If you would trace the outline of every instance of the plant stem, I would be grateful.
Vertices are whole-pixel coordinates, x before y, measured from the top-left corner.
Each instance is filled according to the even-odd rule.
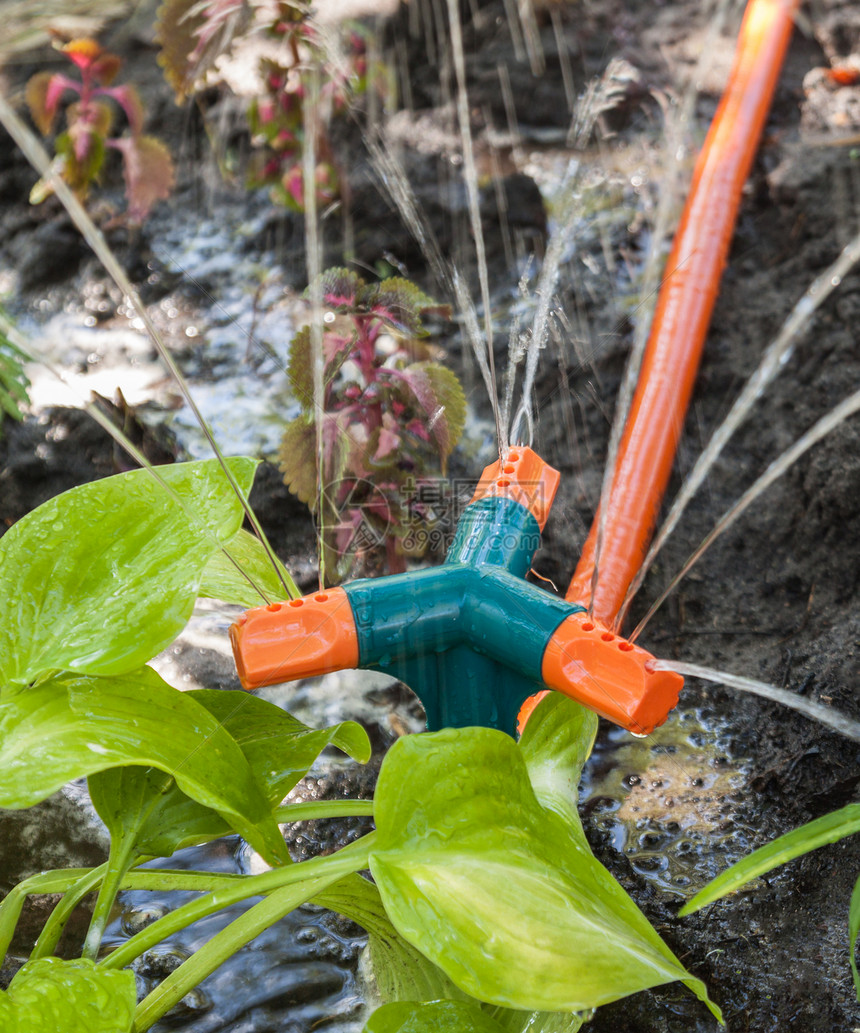
[[[313,883],[299,903],[318,893],[317,880],[326,879],[333,873],[338,878],[366,866],[369,851],[375,838],[374,832],[333,855],[274,870],[255,876],[234,876],[209,879],[216,888],[201,899],[191,901],[142,930],[100,962],[108,968],[121,968],[164,939],[202,918],[254,896],[270,894],[286,886],[300,886]],[[185,873],[173,873],[177,876],[175,888],[202,889],[202,886],[179,885]],[[127,885],[137,880],[129,879]]]
[[[136,860],[134,836],[122,837],[112,837],[106,873],[103,879],[83,948],[82,958],[94,960],[97,958],[102,938],[123,879]]]
[[[277,875],[283,884],[266,899],[255,905],[215,936],[200,950],[173,972],[138,1005],[132,1033],[144,1033],[191,990],[238,950],[285,915],[338,880],[359,870],[368,864],[373,835],[361,840],[362,849],[345,848],[337,854],[327,858],[320,858],[286,869],[279,869],[263,876],[250,878],[245,885]],[[314,867],[314,874],[300,870]],[[223,901],[222,907],[234,901]]]
[[[288,804],[275,809],[274,816],[277,823],[287,823],[324,818],[341,818],[373,815],[373,800],[334,800],[332,801],[316,801]]]
[[[92,869],[78,868],[77,869],[57,870],[39,873],[21,882],[10,891],[0,904],[0,958],[5,957],[8,952],[26,897],[31,894],[64,893],[80,879],[88,874]]]
[[[107,863],[93,869],[79,879],[65,894],[60,902],[56,905],[41,932],[30,956],[30,961],[53,954],[70,916],[82,899],[100,884],[109,868]]]

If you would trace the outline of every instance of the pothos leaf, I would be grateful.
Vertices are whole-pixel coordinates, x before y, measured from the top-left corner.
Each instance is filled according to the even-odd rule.
[[[183,793],[219,814],[272,862],[288,858],[269,805],[239,746],[213,715],[188,695],[168,685],[146,666],[120,678],[98,678],[61,675],[0,702],[0,805],[19,810],[39,802],[69,781],[112,768],[130,766],[153,767],[173,778]]]
[[[160,485],[148,470],[137,470],[77,487],[47,502],[14,524],[0,540],[0,679],[10,686],[24,685],[47,672],[60,669],[103,675],[133,671],[170,643],[190,616],[203,568],[214,551],[238,531],[243,517],[242,505],[216,460],[159,467]],[[226,460],[241,491],[249,492],[257,461],[238,458]]]
[[[154,137],[135,135],[111,141],[111,145],[120,151],[123,159],[123,171],[126,187],[129,219],[135,224],[144,220],[155,203],[168,197],[174,186],[175,176],[172,159],[165,145]]]
[[[60,1030],[64,1033],[130,1033],[136,1002],[135,975],[130,971],[108,970],[87,959],[64,960],[54,957],[45,957],[27,963],[17,973],[6,992],[0,991],[0,1025],[5,1033],[46,1033]]]
[[[443,461],[450,455],[459,440],[465,425],[466,411],[466,398],[458,379],[452,371],[438,364],[422,362],[412,364],[395,374],[413,395],[426,416],[426,423],[436,443],[440,455]]]
[[[390,750],[383,763],[374,800],[377,839],[370,857],[370,868],[394,927],[466,992],[487,1003],[521,1010],[580,1011],[677,979],[684,983],[719,1016],[702,983],[684,970],[630,898],[570,832],[565,821],[540,805],[533,791],[521,751],[506,734],[490,729],[468,728],[402,737]],[[530,973],[527,982],[512,978],[512,973]]]
[[[487,1015],[476,1002],[435,1001],[431,1002],[397,1002],[386,1005],[376,1010],[365,1025],[363,1033],[505,1033],[504,1028]]]
[[[370,742],[362,727],[349,721],[319,731],[307,727],[274,704],[240,691],[194,690],[184,694],[206,709],[241,750],[258,789],[270,807],[264,821],[274,824],[273,810],[306,773],[324,748],[332,744],[363,764],[370,758]],[[109,769],[89,777],[89,785],[94,805],[110,830],[112,841],[122,835],[133,837],[138,855],[170,856],[175,850],[239,830],[226,812],[204,804],[185,782],[181,789],[178,784],[165,785],[164,774],[151,768],[127,767]],[[216,744],[201,738],[199,750],[189,756],[189,767],[207,770],[214,787],[226,773],[219,768],[218,757],[207,756]]]
[[[278,571],[274,569],[270,556],[259,539],[241,529],[224,547],[213,554],[204,569],[198,592],[199,597],[216,599],[249,608],[284,597],[298,598],[300,593],[287,569],[277,560]]]

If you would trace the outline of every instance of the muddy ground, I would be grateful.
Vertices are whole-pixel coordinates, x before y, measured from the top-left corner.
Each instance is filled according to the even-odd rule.
[[[636,317],[636,289],[658,187],[670,167],[661,155],[665,104],[683,97],[704,46],[714,53],[685,143],[701,141],[730,60],[737,11],[725,31],[705,44],[708,18],[695,3],[589,3],[536,6],[533,26],[546,66],[535,72],[501,2],[462,4],[473,127],[481,170],[500,169],[508,207],[501,225],[497,193],[488,186],[482,198],[494,299],[509,309],[521,271],[516,256],[542,247],[547,228],[536,184],[550,197],[572,121],[564,83],[578,97],[614,58],[625,62],[582,156],[588,171],[575,245],[562,267],[559,308],[568,315],[569,335],[546,349],[537,383],[535,448],[564,475],[536,570],[564,586],[595,509],[612,406]],[[641,641],[658,655],[696,662],[776,683],[856,717],[860,628],[860,431],[855,418],[808,454],[715,545],[652,621]],[[860,209],[860,84],[836,85],[822,69],[860,65],[860,14],[854,4],[822,0],[804,8],[743,204],[672,486],[678,484],[798,298],[856,231]],[[703,883],[680,875],[671,893],[608,834],[600,813],[617,805],[594,790],[585,805],[589,831],[599,857],[628,888],[684,963],[706,982],[733,1033],[852,1030],[860,1021],[848,963],[848,901],[860,868],[860,841],[856,837],[817,851],[691,919],[675,918],[682,898]],[[689,839],[700,860],[696,873],[711,872],[783,832],[858,798],[860,747],[793,713],[761,700],[687,682],[682,708],[721,734],[702,771],[679,765],[672,794],[646,771],[624,770],[625,785],[645,795],[635,832],[651,836],[652,854],[681,852],[678,830],[695,812],[708,813],[709,830]],[[860,384],[860,273],[845,278],[692,505],[647,582],[639,611],[759,472],[803,430]],[[469,263],[459,148],[446,83],[441,3],[415,0],[381,30],[387,45],[398,44],[399,75],[412,109],[396,116],[394,127],[407,171],[444,250]],[[13,277],[12,311],[34,314],[42,300],[82,312],[101,275],[56,207],[29,208],[25,200],[33,177],[6,143],[0,145],[0,262]],[[35,414],[19,427],[6,422],[0,448],[0,531],[45,499],[74,484],[114,470],[113,448],[77,413]],[[189,205],[247,204],[241,191],[200,186],[201,116],[191,107],[178,114],[158,76],[146,30],[115,36],[145,87],[154,124],[180,154],[180,182],[168,213]],[[353,176],[352,212],[358,260],[370,266],[392,259],[439,297],[442,290],[406,229],[376,187],[356,127],[337,131]],[[600,1009],[589,1028],[602,1033],[713,1030],[713,1021],[682,989],[672,986]],[[314,537],[301,510],[271,473],[258,499],[282,556],[307,568]],[[152,276],[160,215],[131,243],[120,229],[111,238],[153,305],[170,292],[193,310],[199,285]],[[275,248],[287,282],[303,287],[302,226],[298,219],[273,209],[261,250]],[[475,416],[489,418],[488,402],[453,326],[444,340],[468,383]],[[707,793],[721,764],[742,775],[718,800]],[[604,771],[621,761],[605,728],[594,762]],[[328,258],[336,258],[341,225],[333,216],[326,227]],[[490,455],[454,460],[454,473],[474,474]],[[505,68],[512,87],[506,109],[498,68]],[[19,86],[30,67],[18,65],[8,74]],[[519,136],[506,133],[514,113]]]

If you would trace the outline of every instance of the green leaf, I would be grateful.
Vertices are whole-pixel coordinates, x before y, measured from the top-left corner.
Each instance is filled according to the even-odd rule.
[[[203,689],[187,693],[217,719],[239,745],[271,806],[276,807],[307,773],[323,749],[332,745],[360,763],[367,763],[371,755],[371,743],[365,730],[357,722],[347,721],[322,729],[311,729],[275,704],[238,690],[224,691]]]
[[[422,291],[409,280],[394,276],[377,284],[363,285],[356,295],[356,303],[361,309],[372,314],[401,336],[414,337],[427,336],[428,332],[424,328],[420,319],[423,314],[433,312],[450,316],[450,307],[440,305]]]
[[[317,508],[319,500],[317,478],[317,442],[315,425],[301,415],[287,424],[279,450],[279,468],[283,474],[285,483],[293,493],[313,511]]]
[[[19,405],[28,403],[27,387],[30,383],[23,370],[23,355],[7,337],[0,327],[0,437],[2,437],[2,420],[4,412],[13,419],[20,421],[24,415]],[[5,313],[0,307],[0,322],[5,317]]]
[[[583,767],[591,751],[598,728],[598,719],[595,713],[570,698],[554,692],[549,694],[540,702],[527,723],[519,744],[533,790],[542,806],[553,811],[567,823],[569,830],[585,849],[589,850],[578,812],[578,787]]]
[[[230,827],[236,829],[273,864],[288,857],[269,804],[238,744],[214,716],[190,695],[173,688],[147,667],[124,677],[98,678],[61,675],[0,702],[0,806],[18,809],[40,802],[67,782],[111,768],[131,765],[156,768],[173,777],[182,793],[219,814]],[[118,828],[134,819],[103,806],[105,822]],[[128,791],[140,791],[131,776]]]
[[[856,943],[860,927],[860,879],[859,877],[854,886],[851,897],[849,909],[849,941],[850,961],[856,995],[860,1003],[860,975],[856,961]]]
[[[404,1000],[468,999],[437,966],[400,935],[387,914],[378,890],[374,884],[357,874],[348,876],[314,898],[314,902],[349,918],[367,931],[371,974],[379,997],[385,1002]]]
[[[445,974],[398,933],[387,914],[376,885],[357,875],[350,875],[315,897],[313,901],[348,917],[368,931],[369,977],[374,985],[375,995],[384,1002],[405,1001],[437,1001],[441,999],[472,1002],[470,998],[455,986]],[[526,1012],[495,1007],[492,1016],[507,1033],[576,1033],[582,1025],[584,1016],[568,1013]]]
[[[581,1011],[679,978],[719,1016],[719,1011],[708,1000],[704,985],[684,970],[625,892],[585,849],[558,815],[540,805],[531,786],[522,753],[508,735],[491,729],[471,728],[408,736],[397,741],[384,760],[373,805],[378,837],[369,864],[391,920],[400,933],[442,969],[458,987],[482,1001],[520,1010]],[[527,972],[527,981],[515,976]]]
[[[106,676],[134,670],[173,641],[190,616],[203,569],[218,546],[234,537],[242,522],[243,508],[216,460],[158,468],[158,475],[172,491],[172,495],[146,470],[138,470],[77,487],[53,499],[18,521],[0,540],[0,683],[20,686],[58,668]],[[258,461],[241,458],[227,461],[241,491],[247,495]]]
[[[130,1033],[136,1002],[135,977],[130,971],[108,971],[87,960],[79,959],[69,961],[48,957],[29,962],[21,968],[12,981],[7,992],[0,992],[0,1027],[4,1033]]]
[[[213,553],[203,572],[198,592],[199,597],[215,599],[249,608],[286,597],[297,598],[301,594],[286,568],[278,561],[279,576],[273,566],[269,555],[258,538],[244,530],[240,530],[224,548]]]
[[[385,1005],[374,1012],[364,1027],[363,1033],[505,1033],[504,1029],[484,1012],[477,1003],[446,1001],[424,1002],[398,1002]]]
[[[758,849],[720,874],[684,905],[678,915],[685,916],[740,888],[761,875],[801,855],[860,831],[860,804],[854,803],[825,815],[793,830]]]
[[[244,754],[259,794],[266,800],[267,808],[263,826],[277,824],[273,811],[306,773],[325,747],[333,745],[363,764],[370,759],[371,747],[366,731],[355,722],[346,722],[321,730],[310,729],[274,704],[240,691],[194,690],[184,694],[209,712]],[[241,830],[210,806],[203,806],[196,794],[186,794],[178,784],[165,786],[163,774],[142,768],[111,769],[92,776],[89,781],[93,803],[114,837],[118,834],[134,836],[138,855],[170,856],[175,850]],[[119,815],[122,828],[113,829],[110,815]]]
[[[166,146],[156,137],[134,135],[112,140],[110,145],[121,152],[123,160],[123,169],[128,205],[128,214],[130,221],[136,224],[143,222],[156,202],[168,198],[175,183],[175,173],[171,156]]]

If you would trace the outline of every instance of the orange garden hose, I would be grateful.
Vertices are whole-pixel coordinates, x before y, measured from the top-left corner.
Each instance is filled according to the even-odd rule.
[[[594,521],[566,595],[568,601],[590,606],[594,616],[610,625],[615,622],[629,586],[645,556],[670,475],[733,232],[742,191],[758,145],[793,28],[793,17],[800,0],[750,0],[741,26],[734,64],[724,93],[697,162],[690,191],[670,255],[636,389],[618,453],[599,558],[598,580],[592,600],[592,584],[599,513]]]

